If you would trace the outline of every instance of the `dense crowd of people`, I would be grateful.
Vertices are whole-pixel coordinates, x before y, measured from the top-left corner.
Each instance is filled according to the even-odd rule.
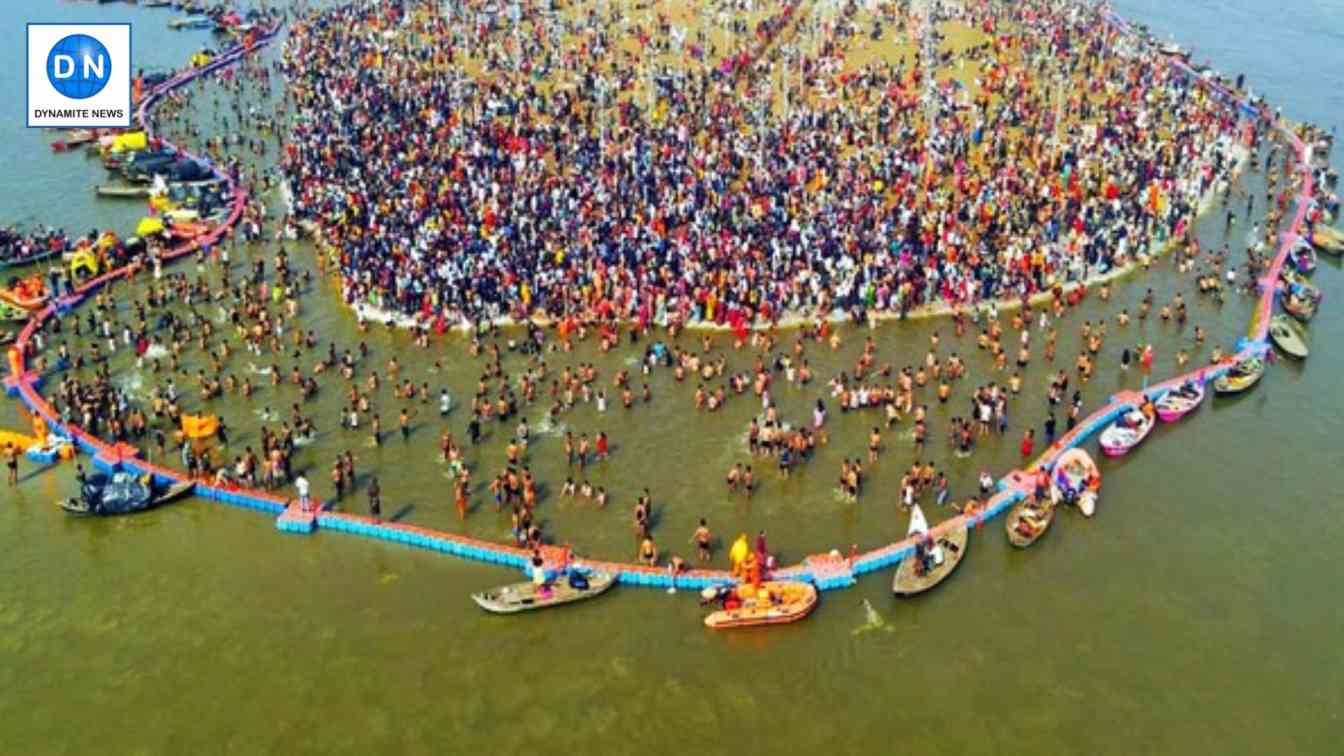
[[[1059,323],[1084,296],[1110,302],[1109,284],[1066,291],[1059,282],[1135,262],[1157,241],[1176,241],[1172,267],[1221,303],[1224,286],[1248,292],[1263,272],[1295,184],[1290,154],[1264,137],[1267,120],[1247,125],[1149,57],[1136,55],[1082,10],[1065,17],[1034,5],[949,11],[986,41],[939,59],[940,70],[969,62],[978,73],[973,87],[948,84],[938,91],[936,130],[922,120],[919,65],[876,63],[833,77],[864,16],[852,5],[824,23],[795,19],[789,7],[767,9],[751,43],[720,49],[702,34],[687,43],[668,22],[629,32],[663,54],[683,44],[699,67],[660,79],[656,106],[611,94],[637,87],[641,62],[613,38],[613,18],[536,13],[537,40],[503,36],[475,4],[433,13],[407,3],[358,3],[307,16],[295,27],[284,63],[290,101],[267,108],[272,83],[266,67],[252,63],[165,107],[156,118],[264,195],[272,142],[287,140],[280,160],[294,197],[294,214],[274,226],[280,241],[297,218],[317,223],[342,275],[347,301],[434,319],[479,321],[544,312],[560,322],[557,329],[475,330],[466,351],[482,365],[475,391],[462,390],[465,437],[454,436],[448,388],[411,374],[395,351],[384,361],[366,341],[340,346],[301,322],[302,297],[318,286],[281,246],[240,265],[229,253],[264,239],[270,221],[264,200],[250,201],[236,238],[198,253],[195,274],[164,272],[153,244],[132,282],[101,292],[81,310],[51,319],[33,338],[34,367],[65,370],[51,394],[63,421],[111,440],[139,445],[155,462],[177,458],[190,474],[222,486],[310,488],[294,469],[294,455],[322,431],[343,439],[330,467],[331,500],[342,503],[363,483],[371,515],[381,517],[380,468],[358,476],[348,440],[367,435],[366,448],[385,444],[384,411],[405,443],[418,442],[437,395],[437,438],[459,518],[486,492],[511,518],[514,541],[536,548],[551,537],[532,513],[548,487],[533,472],[531,408],[561,437],[567,475],[558,495],[602,508],[625,497],[588,476],[614,449],[603,427],[571,431],[561,421],[577,405],[631,412],[654,401],[652,374],[665,369],[695,412],[716,413],[731,403],[760,403],[745,431],[746,462],[734,458],[724,478],[729,492],[746,497],[808,464],[831,442],[830,412],[864,413],[865,447],[841,448],[836,492],[857,501],[869,472],[905,437],[914,462],[900,478],[899,501],[910,506],[927,496],[959,509],[933,443],[964,459],[983,438],[1020,428],[1023,459],[1075,427],[1113,316],[1080,324],[1078,354],[1055,363]],[[809,358],[841,348],[841,330],[821,316],[838,309],[859,317],[937,303],[962,306],[923,357],[883,351],[870,334],[851,367],[818,377]],[[1250,165],[1265,172],[1265,225],[1249,231],[1244,275],[1229,246],[1204,249],[1188,230],[1199,199],[1210,190],[1226,209],[1235,192],[1250,222],[1257,196],[1229,185],[1241,139]],[[596,340],[604,355],[645,325],[711,320],[739,326],[789,315],[804,316],[797,332],[758,331],[731,339],[646,339],[641,358],[604,371],[589,361],[564,363],[573,341]],[[819,33],[813,55],[796,60],[808,82],[772,124],[752,76],[796,62],[773,44],[793,22]],[[631,511],[640,560],[656,562],[654,497],[645,487]],[[1149,289],[1133,317],[1185,325],[1189,313],[1181,291],[1161,304]],[[1050,366],[1049,389],[1036,408],[1017,402],[1032,361]],[[220,415],[212,440],[178,434],[189,411]],[[186,122],[187,106],[213,95],[215,137]],[[477,442],[495,433],[505,441],[503,459],[481,471]],[[1054,295],[1001,317],[994,300],[1041,292]],[[310,403],[324,388],[339,394],[334,417],[313,419]],[[871,21],[874,40],[913,23],[888,12]],[[454,75],[483,61],[495,79],[475,88]],[[1153,354],[1136,346],[1120,355],[1121,370],[1138,361],[1146,376]],[[545,80],[562,69],[585,84],[582,96]],[[789,392],[812,392],[790,418],[774,398]],[[1328,208],[1334,183],[1320,159],[1320,205]],[[702,561],[711,551],[705,519],[692,539]],[[994,485],[987,471],[966,507],[980,506]],[[261,422],[228,413],[242,399]],[[1122,305],[1112,323],[1123,334],[1132,316]],[[297,126],[282,135],[272,125],[292,113]],[[585,39],[578,51],[545,40]],[[978,380],[966,381],[972,360],[983,363]],[[1322,156],[1331,140],[1312,132]],[[423,327],[414,344],[431,347]],[[1194,323],[1195,350],[1206,340]]]
[[[984,40],[958,53],[942,48],[934,94],[923,93],[924,60],[877,61],[846,70],[846,51],[871,22],[873,34],[896,45],[912,22],[889,6],[866,22],[856,3],[843,4],[835,18],[796,21],[816,37],[813,46],[784,44],[789,29],[757,29],[754,59],[725,67],[703,54],[677,70],[653,63],[656,51],[678,49],[672,23],[624,26],[592,7],[569,13],[528,6],[532,33],[518,36],[506,18],[485,16],[483,2],[446,6],[359,1],[311,14],[293,25],[284,63],[297,111],[283,163],[298,219],[316,223],[344,277],[347,300],[443,323],[535,315],[676,325],[698,320],[736,325],[797,315],[903,313],[928,303],[967,307],[990,298],[1016,298],[1135,261],[1162,241],[1183,235],[1204,193],[1227,187],[1237,145],[1249,132],[1236,115],[1153,54],[1142,54],[1089,11],[1045,3],[971,3],[944,12]],[[777,74],[800,69],[805,85],[779,106]],[[971,87],[946,77],[969,66],[975,74]],[[630,53],[621,34],[635,38],[646,54]],[[639,97],[640,81],[657,91]]]

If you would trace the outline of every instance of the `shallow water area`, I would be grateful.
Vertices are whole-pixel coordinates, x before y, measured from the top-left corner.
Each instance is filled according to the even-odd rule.
[[[1316,349],[1305,364],[1281,359],[1252,393],[1209,400],[1180,425],[1162,426],[1131,456],[1100,461],[1105,480],[1096,519],[1063,511],[1051,532],[1027,552],[1008,546],[998,519],[973,532],[965,563],[944,587],[919,599],[894,601],[888,570],[826,595],[814,615],[801,624],[758,632],[710,634],[693,595],[619,586],[601,600],[522,617],[485,616],[466,594],[521,577],[514,571],[321,530],[311,537],[280,534],[269,517],[196,499],[129,518],[86,520],[66,516],[53,503],[73,491],[72,466],[42,471],[24,464],[22,485],[0,498],[0,656],[0,751],[18,753],[522,752],[552,747],[598,753],[873,751],[895,747],[933,753],[1334,752],[1341,733],[1343,663],[1329,649],[1344,615],[1333,595],[1341,537],[1336,460],[1342,417],[1337,396],[1344,334],[1339,259],[1323,256],[1314,280],[1328,295],[1310,330]],[[624,346],[604,356],[590,340],[569,354],[546,354],[551,369],[592,361],[610,400],[605,414],[586,403],[548,422],[543,401],[524,409],[533,431],[527,462],[543,485],[538,513],[550,538],[598,558],[633,559],[630,506],[644,486],[654,493],[658,545],[690,558],[695,521],[704,515],[721,540],[763,529],[786,564],[831,548],[871,548],[903,536],[907,519],[897,504],[897,481],[913,457],[908,422],[882,434],[887,445],[856,504],[834,494],[839,459],[860,456],[879,412],[831,413],[831,442],[784,481],[766,458],[748,458],[744,430],[761,405],[749,392],[715,414],[694,412],[694,381],[678,384],[664,368],[647,377],[654,400],[624,411],[609,384],[633,352]],[[1043,363],[1038,334],[1006,435],[982,438],[970,458],[957,458],[943,439],[949,417],[965,414],[967,388],[1006,377],[944,318],[843,330],[841,347],[807,346],[818,380],[805,390],[777,385],[781,416],[801,423],[833,372],[850,368],[871,334],[881,361],[899,366],[921,362],[935,330],[971,367],[947,406],[930,403],[930,454],[964,499],[982,468],[1000,474],[1019,465],[1018,439],[1048,413],[1041,393],[1051,371],[1071,367],[1083,321],[1111,323],[1096,374],[1082,390],[1088,412],[1116,390],[1141,385],[1138,369],[1120,370],[1120,350],[1151,341],[1158,352],[1155,379],[1174,374],[1176,349],[1206,358],[1213,343],[1229,348],[1245,331],[1253,300],[1238,293],[1221,306],[1198,294],[1167,258],[1115,285],[1110,305],[1093,296],[1062,320],[1055,367]],[[384,513],[404,521],[502,542],[510,526],[481,487],[501,463],[513,423],[496,427],[468,455],[477,486],[468,519],[459,523],[436,444],[443,427],[465,437],[462,408],[481,370],[458,335],[436,340],[426,353],[404,333],[361,332],[330,282],[320,277],[300,301],[305,325],[345,348],[365,338],[378,371],[396,354],[405,376],[432,387],[403,445],[386,384],[377,398],[387,437],[379,448],[337,424],[344,393],[338,375],[324,375],[318,398],[302,407],[319,429],[295,460],[325,498],[330,458],[348,448],[384,485]],[[1289,115],[1331,123],[1339,95],[1326,64],[1342,31],[1320,3],[1291,4],[1283,17],[1263,18],[1242,1],[1191,26],[1187,8],[1120,0],[1119,13],[1174,32],[1226,71],[1246,70]],[[140,212],[115,203],[38,200],[39,190],[97,181],[103,169],[79,155],[49,155],[35,131],[9,161],[28,181],[0,189],[0,206],[74,228],[131,225]],[[256,441],[257,426],[286,415],[298,391],[268,384],[272,362],[287,374],[291,361],[238,352],[228,369],[259,384],[257,394],[183,406],[219,412],[230,422],[232,452]],[[136,21],[138,50],[166,65],[185,59],[207,33],[171,33],[131,6],[60,3],[43,15]],[[610,435],[613,456],[583,474],[613,494],[607,510],[558,494],[568,471],[560,443],[564,430]],[[1192,317],[1183,329],[1154,317],[1119,328],[1113,315],[1151,290],[1160,305],[1182,291]],[[727,495],[721,478],[734,461],[754,464],[761,488],[752,500]],[[122,351],[112,372],[137,394],[166,378]],[[1304,74],[1260,53],[1287,40],[1321,65]],[[712,345],[734,371],[750,369],[754,355],[718,335]],[[1223,244],[1223,217],[1216,211],[1200,224],[1206,247]],[[16,401],[0,403],[0,428],[26,428]],[[186,395],[201,355],[189,349],[177,382]],[[458,408],[442,422],[435,407],[438,387],[448,387]],[[254,255],[270,258],[272,245],[236,253],[235,278]],[[311,249],[301,244],[292,255],[299,268],[315,269]],[[124,318],[140,283],[117,288]],[[1239,224],[1225,238],[1240,256],[1246,228]],[[516,376],[525,358],[510,353],[503,367]],[[1210,332],[1203,348],[1192,341],[1195,323]],[[364,512],[361,495],[337,506]]]

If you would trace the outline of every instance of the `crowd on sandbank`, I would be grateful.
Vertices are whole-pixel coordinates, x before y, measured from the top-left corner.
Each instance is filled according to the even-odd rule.
[[[443,325],[507,317],[627,321],[676,327],[695,321],[741,326],[784,318],[900,313],[934,303],[966,308],[988,299],[1015,299],[1132,263],[1188,229],[1203,195],[1228,186],[1239,144],[1264,135],[1155,54],[1131,50],[1095,14],[1045,3],[983,4],[957,10],[957,22],[978,31],[984,42],[938,61],[975,74],[972,87],[940,75],[929,124],[919,59],[873,62],[845,71],[846,46],[864,32],[857,4],[843,5],[809,55],[801,44],[764,46],[747,82],[687,53],[685,66],[668,73],[653,52],[674,49],[669,23],[623,27],[595,10],[570,15],[533,8],[532,35],[520,36],[476,3],[455,4],[436,13],[419,4],[355,2],[305,15],[292,27],[283,62],[296,112],[283,163],[298,220],[314,222],[338,267],[348,301]],[[771,87],[750,84],[796,63],[806,84],[779,113]],[[873,32],[895,38],[904,20],[886,6]],[[651,81],[657,97],[634,96],[642,81]],[[644,54],[631,54],[621,36],[633,34]],[[560,69],[578,86],[556,84]]]

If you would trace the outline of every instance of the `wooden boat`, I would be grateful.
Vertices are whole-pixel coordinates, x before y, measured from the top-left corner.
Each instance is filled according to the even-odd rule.
[[[27,266],[46,261],[63,254],[63,249],[56,249],[46,248],[19,258],[12,258],[0,259],[0,270],[3,270],[14,267]]]
[[[965,519],[958,519],[955,526],[928,545],[928,561],[930,565],[926,571],[918,555],[919,551],[900,562],[893,579],[893,594],[899,597],[913,596],[934,588],[952,574],[963,559],[967,549],[968,531]],[[913,505],[911,513],[911,520],[908,530],[908,537],[925,537],[929,530],[924,514],[918,505]]]
[[[1337,256],[1344,255],[1344,232],[1322,223],[1317,223],[1312,230],[1311,241],[1316,248],[1322,252]]]
[[[95,187],[96,194],[101,197],[124,198],[145,198],[149,196],[152,188],[148,185],[100,185]]]
[[[1309,350],[1304,329],[1297,321],[1282,314],[1276,314],[1271,319],[1268,332],[1275,345],[1286,354],[1297,359],[1305,359],[1309,354]]]
[[[1156,422],[1156,414],[1148,415],[1137,408],[1124,414],[1111,425],[1103,431],[1100,437],[1100,446],[1104,455],[1113,457],[1124,455],[1143,441],[1151,432]]]
[[[59,504],[68,513],[82,515],[114,515],[145,511],[154,505],[153,493],[148,476],[139,476],[118,470],[110,475],[98,473],[88,478],[82,485],[79,497],[62,500]]]
[[[1309,274],[1316,269],[1318,260],[1315,247],[1301,239],[1290,253],[1288,259],[1297,271],[1303,274]]]
[[[76,147],[92,143],[98,139],[102,132],[97,129],[76,129],[70,131],[66,139],[56,141],[50,144],[53,152],[64,152]]]
[[[587,573],[587,587],[582,589],[571,586],[569,580],[557,580],[550,583],[548,595],[541,595],[536,585],[529,581],[506,585],[489,591],[472,594],[472,599],[486,611],[501,614],[509,614],[546,608],[588,599],[598,596],[611,588],[615,581],[614,575],[602,572]]]
[[[1189,59],[1190,53],[1173,42],[1164,44],[1159,47],[1159,52],[1164,55],[1185,61]]]
[[[189,16],[185,17],[175,18],[168,21],[168,28],[175,30],[198,29],[206,29],[215,27],[215,22],[207,16]]]
[[[1300,296],[1291,291],[1280,298],[1281,305],[1285,312],[1302,322],[1310,321],[1316,313],[1318,305],[1317,300],[1308,296]]]
[[[1174,422],[1179,420],[1199,406],[1205,397],[1206,393],[1206,387],[1202,381],[1196,383],[1191,381],[1175,389],[1169,391],[1154,403],[1158,418],[1164,422]]]
[[[151,501],[150,507],[154,507],[174,501],[185,496],[194,490],[195,483],[191,481],[181,481],[162,488],[161,490],[156,491]]]
[[[1320,289],[1303,276],[1292,268],[1284,266],[1280,271],[1280,277],[1289,292],[1303,298],[1312,299],[1319,302],[1323,296]]]
[[[815,608],[818,600],[818,590],[812,584],[795,581],[764,581],[757,588],[745,583],[738,586],[725,586],[721,589],[710,588],[706,591],[716,591],[721,595],[727,590],[725,607],[706,616],[704,620],[705,626],[714,629],[727,629],[791,623],[804,618]]]
[[[1234,365],[1227,373],[1215,380],[1214,385],[1215,391],[1220,394],[1229,394],[1240,393],[1250,388],[1258,382],[1265,372],[1265,361],[1259,357],[1255,357]]]
[[[1033,496],[1016,504],[1006,519],[1005,528],[1009,542],[1015,547],[1025,548],[1036,542],[1049,528],[1055,516],[1055,503],[1051,500],[1037,501]]]
[[[110,478],[101,474],[94,475],[84,486],[79,497],[62,500],[59,504],[67,513],[83,515],[102,515],[125,514],[149,510],[181,498],[194,490],[194,482],[183,481],[164,487],[155,487],[147,476],[137,477],[125,472],[116,472]],[[113,499],[107,496],[109,485],[120,486],[122,490],[121,495]]]
[[[1056,506],[1074,504],[1084,516],[1089,518],[1094,515],[1101,482],[1101,474],[1094,460],[1085,450],[1075,447],[1064,452],[1056,461],[1051,473],[1051,500]]]

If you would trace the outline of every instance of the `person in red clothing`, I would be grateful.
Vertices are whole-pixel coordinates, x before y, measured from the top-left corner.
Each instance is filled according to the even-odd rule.
[[[599,432],[597,436],[595,445],[596,449],[596,457],[600,460],[605,460],[608,455],[609,446],[608,439],[604,432]]]
[[[1029,428],[1025,432],[1021,442],[1021,455],[1025,458],[1029,458],[1032,454],[1034,446],[1034,429]]]

